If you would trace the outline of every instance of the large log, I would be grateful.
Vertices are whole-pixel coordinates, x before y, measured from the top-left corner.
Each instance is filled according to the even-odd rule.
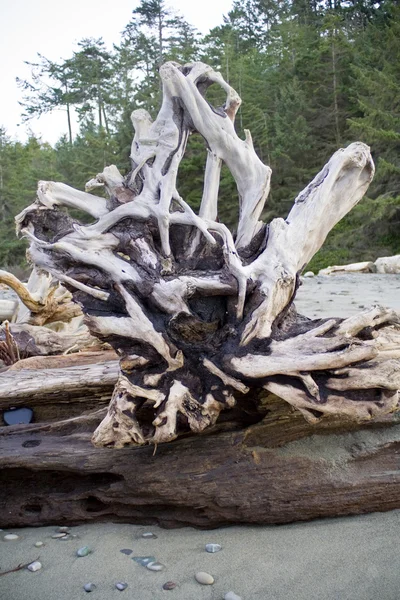
[[[278,399],[271,397],[262,404],[253,404],[253,412],[228,411],[229,421],[221,422],[212,433],[193,436],[158,446],[156,454],[151,446],[114,450],[94,448],[90,442],[91,428],[96,422],[71,422],[58,429],[19,432],[15,429],[7,435],[0,435],[0,527],[9,527],[105,521],[140,523],[158,523],[165,527],[190,526],[208,528],[235,523],[281,523],[327,516],[355,514],[400,508],[400,427],[393,416],[362,426],[330,419],[315,426],[307,423],[300,414]]]

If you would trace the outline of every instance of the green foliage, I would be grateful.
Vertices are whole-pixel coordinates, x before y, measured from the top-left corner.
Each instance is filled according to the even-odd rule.
[[[399,216],[400,176],[400,8],[395,0],[251,0],[233,0],[231,12],[201,40],[197,31],[162,0],[140,0],[116,45],[109,51],[101,39],[83,39],[70,56],[55,63],[41,56],[32,64],[32,79],[18,82],[25,92],[22,101],[24,120],[61,108],[66,114],[66,132],[53,149],[34,138],[23,144],[9,140],[3,131],[0,138],[0,265],[23,260],[23,245],[14,236],[13,216],[33,199],[37,179],[58,179],[82,190],[85,183],[108,164],[116,164],[123,174],[130,170],[130,147],[133,133],[130,118],[133,108],[144,108],[155,118],[162,96],[157,67],[166,59],[183,63],[201,59],[217,68],[242,97],[243,103],[236,117],[236,130],[243,139],[246,128],[251,131],[256,152],[273,170],[271,193],[263,216],[267,221],[276,216],[286,216],[296,195],[305,187],[337,148],[357,139],[370,143],[377,168],[376,178],[366,199],[332,231],[325,245],[312,261],[310,268],[319,269],[328,264],[374,259],[379,255],[400,252]],[[202,138],[195,133],[190,139],[179,173],[178,188],[181,196],[196,209],[200,206],[207,152]],[[233,178],[225,166],[222,170],[219,199],[219,216],[234,232],[238,214],[238,196]],[[211,86],[207,92],[207,101],[216,106],[222,106],[226,97],[218,86]],[[70,116],[73,107],[79,116],[79,132],[73,137]]]

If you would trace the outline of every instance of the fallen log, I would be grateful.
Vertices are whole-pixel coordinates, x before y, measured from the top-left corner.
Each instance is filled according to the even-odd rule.
[[[384,511],[400,507],[400,427],[393,415],[375,423],[360,425],[329,420],[315,426],[307,423],[300,414],[278,399],[271,398],[264,403],[263,414],[254,408],[253,414],[228,411],[230,421],[220,424],[215,431],[185,438],[153,448],[146,446],[114,450],[94,448],[90,442],[92,423],[89,419],[64,429],[56,428],[0,435],[0,527],[12,527],[106,521],[157,524],[167,527],[191,526],[209,528],[236,523],[282,523],[328,516],[356,514],[372,511]]]

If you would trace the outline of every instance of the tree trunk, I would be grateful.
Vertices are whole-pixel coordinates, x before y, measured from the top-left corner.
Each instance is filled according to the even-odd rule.
[[[275,397],[270,396],[227,412],[224,419],[206,434],[188,437],[158,447],[156,452],[149,446],[118,450],[96,449],[90,443],[91,430],[100,420],[106,409],[89,388],[81,399],[81,413],[68,418],[62,413],[58,421],[0,428],[0,527],[12,527],[104,521],[157,524],[167,527],[191,526],[209,528],[236,523],[283,523],[320,517],[346,515],[400,508],[400,427],[393,416],[379,419],[376,423],[360,425],[331,418],[315,426],[307,423],[300,414]],[[46,399],[42,399],[41,413],[47,419],[54,418]],[[78,401],[72,398],[70,406],[75,410]],[[34,414],[40,414],[38,404]]]
[[[304,416],[301,437],[337,421],[342,430],[362,422],[391,423],[389,414],[398,410],[400,381],[400,321],[398,313],[377,306],[348,319],[310,320],[298,314],[293,303],[301,273],[336,223],[363,197],[375,170],[368,147],[358,142],[336,152],[324,168],[297,198],[286,220],[276,218],[267,226],[259,220],[269,191],[271,170],[256,156],[249,131],[243,141],[236,134],[233,121],[242,100],[214,69],[200,63],[182,66],[168,62],[160,68],[164,101],[154,123],[143,108],[132,113],[135,132],[131,153],[133,171],[124,179],[115,167],[108,167],[87,185],[104,185],[110,196],[108,201],[54,182],[40,182],[38,200],[16,218],[20,229],[30,241],[30,255],[35,264],[60,279],[82,306],[90,333],[111,344],[120,357],[119,375],[108,411],[91,439],[96,446],[120,448],[169,442],[184,434],[199,434],[198,439],[183,440],[158,451],[148,471],[140,468],[151,452],[147,449],[117,453],[87,453],[87,437],[67,440],[78,449],[66,457],[57,441],[50,441],[45,453],[59,451],[62,470],[75,469],[77,456],[88,456],[89,471],[99,460],[101,473],[119,474],[117,480],[105,479],[112,487],[100,494],[106,515],[118,509],[109,506],[122,502],[121,515],[135,516],[114,490],[143,483],[141,500],[161,507],[163,523],[178,521],[179,481],[185,469],[197,474],[185,508],[205,507],[205,516],[192,519],[208,525],[237,521],[282,522],[298,518],[372,510],[383,498],[377,482],[393,477],[381,472],[388,452],[370,437],[365,438],[372,451],[364,477],[354,475],[352,458],[341,485],[319,451],[317,460],[309,455],[294,458],[271,446],[263,424],[255,426],[258,442],[247,447],[245,441],[254,434],[243,427],[264,412],[262,397],[268,391],[297,409],[281,417],[289,430]],[[177,174],[189,134],[199,132],[209,145],[200,215],[196,215],[177,191]],[[236,239],[217,219],[219,168],[223,160],[235,179],[241,204]],[[214,108],[204,99],[205,90],[216,83],[226,91],[224,108]],[[97,220],[82,226],[57,208],[59,204],[85,210]],[[270,410],[274,433],[282,426],[275,403]],[[138,518],[150,518],[151,508],[136,508]],[[216,434],[211,446],[203,435],[206,430]],[[165,472],[177,494],[170,497]],[[343,489],[343,497],[333,499],[333,489]],[[121,465],[129,457],[130,478]],[[172,503],[175,517],[166,516]],[[158,469],[164,483],[154,483],[157,478]],[[387,507],[393,507],[393,497],[389,494]],[[289,439],[279,432],[282,445]],[[355,476],[356,493],[349,482]],[[330,442],[340,456],[336,441]],[[208,489],[204,496],[199,482]],[[149,496],[142,495],[147,484]]]

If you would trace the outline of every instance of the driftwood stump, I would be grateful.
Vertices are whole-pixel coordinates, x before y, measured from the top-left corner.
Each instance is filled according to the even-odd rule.
[[[88,494],[103,503],[96,515],[133,519],[158,519],[165,524],[189,523],[206,526],[230,522],[279,522],[332,514],[344,514],[400,505],[389,493],[384,500],[378,481],[393,481],[396,491],[399,477],[382,473],[383,460],[394,462],[377,432],[384,426],[389,444],[396,444],[396,415],[400,384],[400,330],[398,313],[377,306],[348,319],[311,320],[298,314],[293,303],[301,272],[321,246],[332,227],[363,197],[375,170],[368,147],[358,142],[336,152],[307,188],[298,195],[287,219],[275,219],[267,226],[259,220],[268,194],[271,172],[256,156],[249,131],[243,141],[235,134],[234,117],[242,101],[220,74],[201,62],[183,66],[169,62],[160,68],[164,101],[155,122],[142,108],[132,113],[135,134],[131,149],[132,170],[125,179],[113,165],[88,183],[87,190],[103,185],[110,198],[106,199],[53,182],[40,182],[37,200],[16,218],[21,232],[30,240],[29,256],[37,268],[46,270],[63,283],[82,307],[90,333],[111,344],[120,357],[118,374],[108,411],[91,438],[95,446],[128,448],[118,453],[87,448],[88,430],[81,437],[47,438],[50,447],[29,451],[25,468],[33,469],[45,459],[47,469],[76,472],[105,474],[106,487]],[[302,457],[275,449],[293,440],[331,431],[344,432],[369,430],[371,461],[363,476],[355,467],[364,463],[364,455],[343,439],[352,467],[344,478],[322,464],[324,451],[315,446],[316,458]],[[180,195],[176,187],[178,170],[189,135],[198,133],[206,140],[208,151],[201,208],[197,216]],[[236,236],[217,220],[220,168],[225,161],[236,181],[241,206]],[[217,84],[227,92],[224,106],[215,108],[204,97],[210,84]],[[80,208],[96,220],[83,226],[59,207]],[[150,463],[153,450],[136,446],[161,444],[189,434],[199,434],[158,449]],[[195,506],[196,518],[176,516],[183,507],[191,512]],[[24,468],[22,462],[10,457],[7,468]],[[87,519],[87,514],[67,512],[73,520]],[[331,496],[335,489],[347,490],[336,499]],[[59,458],[47,463],[48,453]],[[335,436],[335,448],[342,444]]]

